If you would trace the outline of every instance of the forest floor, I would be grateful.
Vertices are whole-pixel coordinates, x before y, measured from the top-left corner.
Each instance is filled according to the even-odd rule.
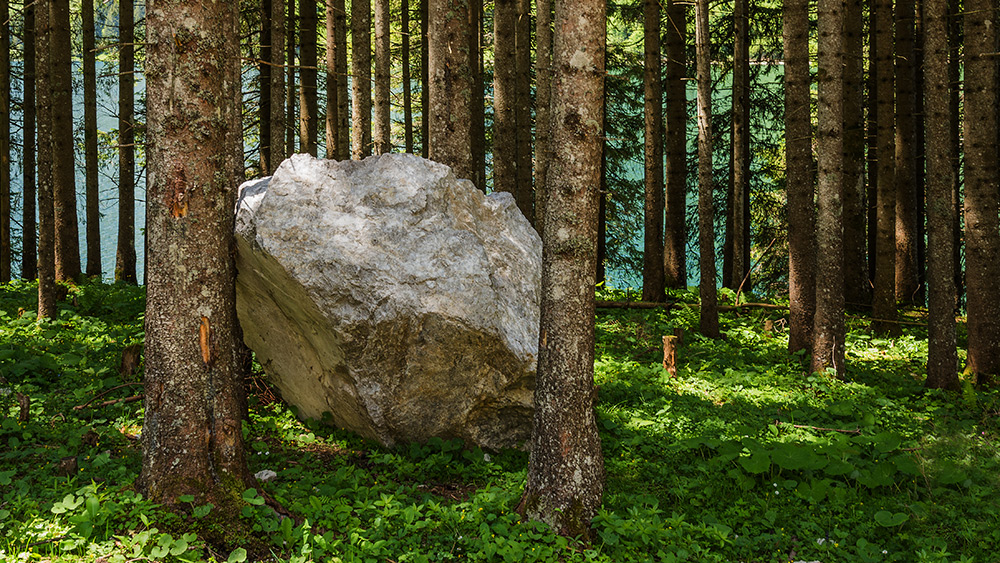
[[[191,506],[187,515],[168,514],[133,491],[140,464],[141,401],[105,403],[140,394],[139,375],[120,375],[122,349],[142,342],[143,289],[89,284],[71,289],[56,321],[35,322],[35,285],[16,283],[0,288],[0,396],[0,561],[94,562],[185,561],[481,561],[982,562],[1000,562],[1000,453],[997,440],[1000,393],[975,390],[967,383],[959,394],[923,390],[927,329],[906,325],[902,336],[886,340],[870,335],[865,318],[849,317],[847,377],[843,380],[805,373],[803,357],[786,354],[787,336],[780,309],[747,309],[722,314],[723,340],[708,340],[697,335],[697,309],[600,311],[597,320],[596,384],[600,386],[597,412],[607,471],[605,505],[594,521],[591,545],[554,536],[542,525],[521,521],[515,511],[524,483],[528,455],[519,451],[485,452],[442,440],[390,450],[313,421],[301,423],[258,376],[251,381],[250,420],[244,425],[252,471],[274,470],[278,477],[260,486],[301,519],[278,519],[255,490],[246,491],[243,516],[256,534],[226,547],[206,544],[197,531],[213,506]],[[684,330],[676,377],[663,370],[661,336]],[[31,398],[22,422],[19,397]],[[603,291],[602,298],[622,300],[622,295]],[[686,292],[672,297],[694,301]]]

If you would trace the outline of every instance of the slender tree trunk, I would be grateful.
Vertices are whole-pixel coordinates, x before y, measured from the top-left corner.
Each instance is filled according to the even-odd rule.
[[[337,113],[337,160],[347,160],[351,158],[351,126],[349,86],[348,82],[349,70],[348,66],[347,13],[344,0],[333,0],[335,11],[335,41],[338,46],[335,63],[337,78],[337,102],[339,107]]]
[[[809,29],[808,0],[787,0],[783,8],[783,24],[785,71],[785,132],[788,214],[789,278],[789,351],[793,353],[803,350],[808,354],[812,349],[816,291],[816,257],[814,185],[812,141],[809,59]]]
[[[0,113],[0,283],[8,283],[11,279],[11,217],[10,122],[10,85],[10,15],[8,2],[4,0],[0,2],[0,107],[5,108]]]
[[[516,15],[516,0],[496,0],[494,11],[494,82],[493,86],[494,118],[493,149],[493,190],[517,194],[517,131],[515,82],[517,72],[515,51]]]
[[[485,98],[484,70],[483,61],[483,0],[470,0],[470,14],[469,12],[471,30],[470,39],[470,52],[471,60],[470,65],[473,70],[472,83],[473,91],[471,108],[472,118],[470,126],[472,160],[474,173],[472,179],[474,184],[485,193],[487,188],[486,181]]]
[[[957,373],[958,360],[956,349],[955,303],[953,234],[954,230],[954,167],[955,149],[950,129],[954,117],[951,113],[948,31],[948,0],[924,0],[926,32],[924,36],[925,74],[924,89],[927,133],[928,225],[928,259],[927,268],[929,285],[927,387],[959,390],[960,383]]]
[[[876,276],[876,267],[878,231],[878,211],[877,200],[878,170],[879,163],[877,155],[878,149],[878,101],[877,96],[878,84],[877,71],[878,61],[876,13],[878,0],[867,0],[869,13],[866,91],[866,109],[867,113],[866,132],[866,161],[867,183],[866,199],[867,213],[868,292],[871,296]]]
[[[535,227],[539,233],[543,231],[545,214],[544,206],[550,151],[550,115],[552,63],[552,0],[536,0],[536,100],[535,135],[534,201]],[[603,264],[599,263],[598,268],[603,268]],[[604,200],[602,195],[602,207]]]
[[[924,8],[922,0],[916,0],[914,22],[914,100],[914,184],[913,188],[915,203],[916,230],[915,247],[916,289],[913,300],[919,306],[926,304],[927,292],[926,261],[927,257],[926,240],[926,192],[927,188],[926,167],[926,134],[924,88]]]
[[[84,141],[86,209],[86,231],[87,251],[86,276],[100,279],[102,272],[99,196],[99,180],[97,134],[97,102],[94,4],[93,0],[83,0],[81,5],[83,40],[82,45],[84,84]]]
[[[817,165],[817,200],[818,208],[816,224],[817,250],[817,271],[823,274],[816,277],[816,309],[814,323],[811,371],[814,373],[832,369],[838,377],[843,377],[845,370],[844,273],[843,232],[843,138],[844,116],[843,110],[844,14],[843,4],[838,0],[818,0],[819,43]]]
[[[745,236],[749,224],[749,209],[746,203],[749,195],[750,149],[749,102],[749,11],[748,0],[735,0],[733,13],[735,42],[733,54],[732,109],[732,147],[730,163],[731,173],[730,180],[726,238],[728,242],[725,254],[728,258],[728,269],[724,258],[724,270],[723,282],[725,286],[735,290],[743,286],[745,291],[749,289],[743,281],[748,278],[750,264],[748,260],[749,241]]]
[[[870,299],[866,253],[866,222],[867,210],[864,205],[865,197],[865,134],[863,94],[863,11],[862,0],[848,0],[845,6],[844,106],[844,212],[844,249],[845,303],[851,306],[870,303]]]
[[[272,28],[273,24],[271,20],[272,6],[272,0],[261,0],[261,7],[260,18],[261,24],[259,36],[260,40],[260,48],[258,70],[258,86],[260,99],[258,116],[259,120],[259,148],[260,170],[261,176],[267,176],[271,174],[276,163],[272,163],[270,146],[271,136],[271,80],[272,68],[270,64],[272,57]],[[274,68],[276,72],[281,72],[281,68]]]
[[[589,537],[590,523],[601,503],[605,473],[593,405],[594,317],[594,293],[602,138],[605,20],[604,0],[556,0],[552,121],[552,165],[549,171],[546,209],[550,211],[543,234],[542,310],[534,425],[526,488],[519,510],[529,518],[544,521],[559,535]]]
[[[51,0],[50,21],[51,38],[50,42],[52,101],[53,165],[53,181],[56,242],[55,266],[57,280],[76,281],[81,275],[81,266],[75,184],[75,152],[71,71],[72,65],[69,8],[69,0]]]
[[[915,120],[916,102],[915,98],[914,31],[914,0],[897,0],[895,8],[895,41],[896,99],[895,103],[896,123],[895,146],[896,170],[896,237],[895,290],[897,302],[913,304],[918,288],[918,281],[916,261],[917,217],[917,195],[915,187],[916,172],[915,145]]]
[[[429,116],[430,106],[430,92],[429,61],[430,44],[429,31],[429,12],[430,0],[420,0],[421,52],[421,65],[420,69],[421,93],[421,153],[424,158],[429,158],[430,154],[430,120]]]
[[[948,34],[949,54],[950,111],[952,118],[949,125],[954,151],[952,166],[953,170],[953,200],[955,204],[953,226],[954,275],[956,291],[955,311],[959,310],[964,292],[965,283],[961,257],[963,238],[962,220],[963,208],[960,177],[961,173],[961,160],[960,156],[963,152],[961,137],[960,112],[961,77],[960,72],[961,55],[960,51],[962,28],[962,22],[960,0],[949,0]]]
[[[119,25],[119,69],[118,168],[119,172],[118,203],[119,208],[115,276],[116,283],[137,284],[134,222],[135,224],[134,189],[135,168],[134,103],[134,0],[120,0]]]
[[[299,77],[299,123],[300,151],[317,157],[318,121],[317,78],[317,7],[316,0],[299,0],[299,58],[300,62]]]
[[[56,314],[55,281],[55,241],[54,196],[52,171],[53,167],[52,94],[50,54],[50,0],[38,0],[35,4],[35,50],[36,72],[35,76],[36,94],[37,136],[38,147],[37,154],[38,173],[37,184],[38,224],[37,254],[38,294],[38,318],[53,318]]]
[[[286,95],[284,66],[285,62],[285,0],[271,0],[271,16],[269,21],[271,28],[271,38],[270,59],[272,70],[270,74],[270,126],[269,149],[271,161],[269,173],[273,174],[274,171],[286,157],[285,125],[285,103]]]
[[[372,133],[371,48],[371,0],[351,0],[351,28],[352,56],[351,60],[352,88],[352,159],[360,160],[370,155],[372,148]]]
[[[531,121],[532,111],[531,88],[531,37],[530,0],[516,0],[515,47],[515,64],[516,68],[515,89],[516,143],[517,173],[517,191],[515,195],[519,208],[533,226],[535,222],[533,206],[534,196],[532,189],[532,154],[531,137],[532,125]]]
[[[712,153],[713,145],[711,92],[712,88],[709,25],[709,0],[697,0],[695,5],[696,13],[696,47],[698,102],[698,173],[699,195],[698,206],[699,230],[700,296],[700,331],[705,337],[716,338],[720,336],[718,318],[717,295],[717,276],[715,246],[713,195],[714,190]]]
[[[456,177],[470,179],[474,174],[471,153],[471,98],[472,84],[469,51],[469,0],[430,0],[429,47],[430,105],[429,111],[430,131],[430,158],[451,167]]]
[[[896,248],[896,225],[895,138],[894,73],[892,29],[893,17],[893,0],[877,0],[875,18],[877,39],[876,52],[876,66],[877,82],[876,87],[877,111],[877,152],[878,166],[876,196],[878,237],[876,243],[876,265],[873,294],[874,331],[882,333],[892,333],[898,331],[898,325],[894,323],[896,316],[895,272]]]
[[[404,148],[406,153],[413,153],[413,131],[412,108],[412,88],[411,79],[410,38],[411,31],[410,18],[410,9],[409,0],[401,0],[401,26],[402,30],[401,37],[402,79],[404,126]]]
[[[660,35],[661,12],[659,0],[643,0],[644,12],[644,121],[645,125],[644,144],[645,165],[644,170],[644,238],[642,296],[643,301],[660,302],[666,299],[665,289],[663,243],[664,218],[663,111]]]
[[[671,288],[683,289],[687,287],[686,250],[687,235],[686,222],[687,196],[687,127],[686,44],[687,39],[686,5],[677,0],[670,0],[667,9],[667,27],[665,31],[665,50],[667,58],[664,89],[666,105],[665,120],[665,213],[664,261],[665,285]]]
[[[287,70],[285,96],[285,117],[284,142],[285,146],[284,155],[296,154],[295,138],[297,120],[295,111],[297,94],[296,81],[296,30],[297,26],[296,11],[296,0],[287,0],[287,12],[285,33]]]
[[[37,230],[36,217],[36,144],[35,140],[36,112],[36,61],[35,4],[30,2],[24,6],[24,49],[23,102],[22,185],[22,236],[21,279],[33,280],[38,278]]]
[[[390,56],[389,25],[390,21],[389,0],[375,0],[374,9],[375,44],[374,117],[373,121],[374,137],[374,154],[382,154],[391,152],[390,125],[390,106],[389,99],[390,83]]]
[[[992,0],[966,0],[964,4],[965,67],[965,190],[966,264],[968,339],[967,373],[974,374],[980,386],[994,386],[1000,373],[1000,227],[997,191],[997,148],[996,65],[990,54],[995,52],[995,21]]]

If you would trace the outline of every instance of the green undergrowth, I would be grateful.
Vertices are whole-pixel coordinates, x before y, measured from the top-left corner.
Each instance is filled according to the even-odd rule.
[[[608,475],[604,506],[595,520],[591,546],[555,536],[543,525],[521,521],[515,511],[524,484],[527,455],[519,451],[485,452],[442,439],[388,450],[316,421],[300,422],[258,377],[250,382],[250,417],[243,425],[252,471],[272,470],[278,477],[243,493],[242,517],[254,537],[236,537],[212,528],[214,507],[181,497],[181,513],[168,513],[136,493],[133,483],[140,467],[141,402],[103,403],[140,393],[139,375],[120,375],[118,365],[123,348],[142,341],[143,290],[98,284],[71,288],[55,321],[35,322],[33,284],[12,284],[0,289],[0,373],[9,383],[0,385],[0,561],[375,561],[717,561],[766,562],[998,561],[995,546],[1000,544],[1000,458],[996,445],[1000,396],[968,387],[959,395],[925,391],[926,329],[907,325],[902,336],[885,340],[868,334],[865,319],[849,318],[847,378],[805,373],[805,358],[786,354],[787,334],[780,310],[750,308],[722,315],[723,340],[708,340],[697,335],[698,310],[685,306],[662,310],[601,310],[597,320],[597,413]],[[676,377],[662,369],[662,336],[683,330]],[[29,422],[18,422],[18,394],[31,398]],[[296,517],[279,518],[264,501],[266,492]],[[692,303],[696,297],[683,292],[672,297]]]

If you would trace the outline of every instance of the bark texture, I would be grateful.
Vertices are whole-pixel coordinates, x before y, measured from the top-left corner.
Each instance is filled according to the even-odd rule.
[[[193,494],[199,504],[237,502],[242,490],[256,484],[247,467],[240,424],[246,413],[242,381],[234,351],[236,331],[233,235],[236,171],[240,165],[236,149],[240,140],[236,102],[240,86],[236,4],[222,1],[193,3],[170,0],[155,0],[149,4],[147,57],[149,136],[149,258],[145,353],[147,361],[142,470],[138,480],[139,489],[154,502],[176,504],[178,495]]]
[[[131,284],[137,284],[134,222],[135,224],[135,206],[134,183],[135,174],[134,93],[134,0],[120,0],[119,25],[119,37],[118,144],[118,223],[115,277],[116,282]]]
[[[390,86],[390,50],[389,25],[390,21],[389,0],[375,0],[374,10],[375,46],[374,114],[373,123],[373,154],[383,154],[391,151],[390,127],[390,102],[389,98]]]
[[[698,181],[699,189],[698,208],[700,283],[700,331],[705,337],[716,338],[720,336],[718,317],[717,294],[717,275],[715,245],[713,197],[714,188],[713,175],[713,157],[712,106],[711,95],[712,89],[709,28],[709,0],[697,0],[695,7],[696,15],[696,39],[698,126]]]
[[[258,116],[259,122],[259,158],[260,176],[270,175],[274,165],[271,158],[270,144],[271,134],[271,96],[270,85],[272,69],[270,64],[271,60],[272,38],[272,29],[271,16],[272,4],[271,0],[261,0],[260,7],[260,18],[261,24],[259,32],[260,46],[258,61],[258,86],[260,99]],[[274,69],[280,73],[280,69]]]
[[[404,152],[413,154],[413,135],[412,102],[410,43],[411,28],[410,19],[410,7],[409,0],[401,0],[401,51],[403,104]]]
[[[877,180],[876,191],[877,219],[876,262],[873,284],[873,329],[881,334],[892,333],[898,330],[898,325],[893,322],[896,318],[896,298],[895,289],[896,231],[895,132],[895,106],[893,34],[893,5],[892,0],[877,0],[875,7],[876,49],[877,158]]]
[[[11,249],[10,226],[11,219],[10,166],[10,114],[6,109],[0,113],[0,283],[8,283],[11,278]],[[9,9],[8,2],[4,1],[0,3],[0,108],[10,108],[10,42]]]
[[[517,191],[515,195],[519,208],[533,226],[535,222],[533,206],[532,171],[532,153],[531,136],[532,128],[531,71],[531,37],[530,0],[516,0],[515,49],[516,78],[515,88],[516,142],[517,176]]]
[[[299,0],[299,54],[300,58],[299,81],[299,127],[300,151],[317,157],[318,120],[317,79],[317,5],[316,0]]]
[[[868,268],[866,257],[867,236],[866,227],[867,210],[865,206],[865,132],[863,94],[863,11],[862,0],[848,0],[845,5],[844,114],[844,242],[845,303],[851,306],[870,303]]]
[[[37,184],[38,226],[37,255],[38,295],[38,308],[37,317],[42,318],[51,318],[56,315],[55,284],[55,251],[54,204],[52,170],[52,99],[49,37],[50,33],[49,0],[41,0],[35,4],[35,49],[36,72],[35,77],[36,93],[35,104],[37,119],[37,161],[38,167]]]
[[[270,148],[271,165],[270,172],[279,165],[287,155],[285,148],[285,112],[284,103],[286,94],[284,65],[285,61],[285,0],[271,0],[271,15],[270,19],[271,33],[271,40],[270,59],[272,70],[270,74],[270,138],[269,142]]]
[[[552,0],[536,0],[536,101],[535,130],[534,191],[534,203],[535,227],[538,232],[543,231],[545,214],[544,206],[550,149],[550,118],[552,59]]]
[[[38,278],[37,267],[38,263],[37,246],[36,197],[36,129],[36,60],[35,5],[30,3],[24,7],[24,74],[23,103],[24,113],[22,151],[23,159],[21,164],[22,176],[22,234],[21,279],[32,280]]]
[[[493,189],[517,195],[517,160],[516,156],[517,142],[516,136],[517,122],[515,111],[515,84],[517,71],[515,55],[516,9],[516,0],[496,0],[494,11],[494,73],[493,96],[494,110]]]
[[[72,67],[69,0],[50,0],[50,53],[52,101],[52,166],[55,231],[55,271],[57,280],[76,281],[81,273],[81,265],[75,183],[75,152],[71,71]]]
[[[663,120],[660,35],[661,12],[659,0],[643,0],[644,16],[644,122],[645,126],[644,145],[644,236],[642,282],[642,301],[660,302],[665,300],[664,258],[663,251],[664,209]]]
[[[542,313],[535,401],[536,407],[526,489],[519,509],[529,518],[546,522],[560,535],[589,537],[590,523],[601,503],[605,472],[593,406],[594,316],[594,285],[602,143],[605,17],[604,0],[556,0],[553,66],[552,160],[548,180],[546,226],[543,235]]]
[[[421,94],[421,153],[424,158],[429,158],[430,151],[429,144],[430,136],[429,132],[430,128],[429,111],[430,107],[429,96],[430,85],[429,70],[429,16],[430,0],[419,0],[420,16],[421,54],[420,72]]]
[[[347,14],[344,0],[333,0],[335,25],[335,42],[337,49],[335,56],[337,99],[336,150],[335,156],[337,160],[347,160],[351,158],[350,135],[350,103],[348,79],[347,36]]]
[[[687,38],[686,5],[677,0],[670,0],[667,6],[667,19],[664,42],[666,61],[664,89],[666,107],[664,123],[665,129],[665,211],[664,260],[665,283],[666,287],[682,289],[687,288],[686,247],[687,234],[686,221],[687,195],[687,129],[686,44]]]
[[[819,0],[818,9],[819,34],[818,43],[819,63],[818,86],[817,183],[817,215],[816,226],[817,248],[817,267],[816,296],[811,371],[815,373],[833,370],[837,377],[843,377],[845,371],[844,360],[845,356],[843,218],[843,93],[844,17],[843,4],[838,0]]]
[[[451,167],[458,178],[471,179],[474,175],[471,151],[471,102],[472,82],[469,47],[469,0],[429,0],[429,7],[429,130],[430,158]]]
[[[724,260],[723,285],[737,291],[742,286],[745,291],[749,290],[749,253],[750,243],[748,235],[750,215],[748,205],[750,185],[749,179],[751,157],[750,153],[749,98],[750,75],[749,68],[749,11],[748,0],[735,0],[733,13],[735,42],[733,56],[732,107],[732,140],[726,228],[726,245]]]
[[[372,154],[372,128],[371,109],[372,105],[371,74],[372,53],[371,46],[371,0],[351,0],[351,31],[352,53],[351,62],[352,118],[351,141],[351,159],[360,160]]]
[[[908,304],[914,303],[918,290],[917,245],[917,216],[916,125],[916,80],[914,22],[914,0],[897,0],[894,13],[895,33],[896,98],[895,102],[896,124],[895,134],[896,228],[895,294],[897,302]]]
[[[471,0],[469,13],[470,35],[470,66],[472,70],[471,120],[470,127],[472,163],[473,174],[471,180],[481,191],[486,192],[486,149],[485,94],[483,48],[483,26],[484,22],[483,13],[483,0]]]
[[[97,100],[94,6],[93,0],[84,0],[81,5],[83,38],[82,45],[83,49],[84,99],[84,151],[86,207],[86,235],[87,251],[86,276],[100,278],[102,274],[101,255],[99,180],[97,134]]]

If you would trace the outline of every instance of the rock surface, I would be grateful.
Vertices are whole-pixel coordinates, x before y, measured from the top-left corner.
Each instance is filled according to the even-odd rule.
[[[287,401],[297,406],[301,417],[320,418],[328,411],[334,424],[389,445],[437,437],[458,439],[490,449],[521,446],[530,435],[539,317],[542,242],[506,192],[486,196],[466,180],[456,180],[448,167],[412,155],[396,154],[340,163],[297,154],[280,165],[273,177],[242,185],[237,210],[237,307],[246,342]]]

